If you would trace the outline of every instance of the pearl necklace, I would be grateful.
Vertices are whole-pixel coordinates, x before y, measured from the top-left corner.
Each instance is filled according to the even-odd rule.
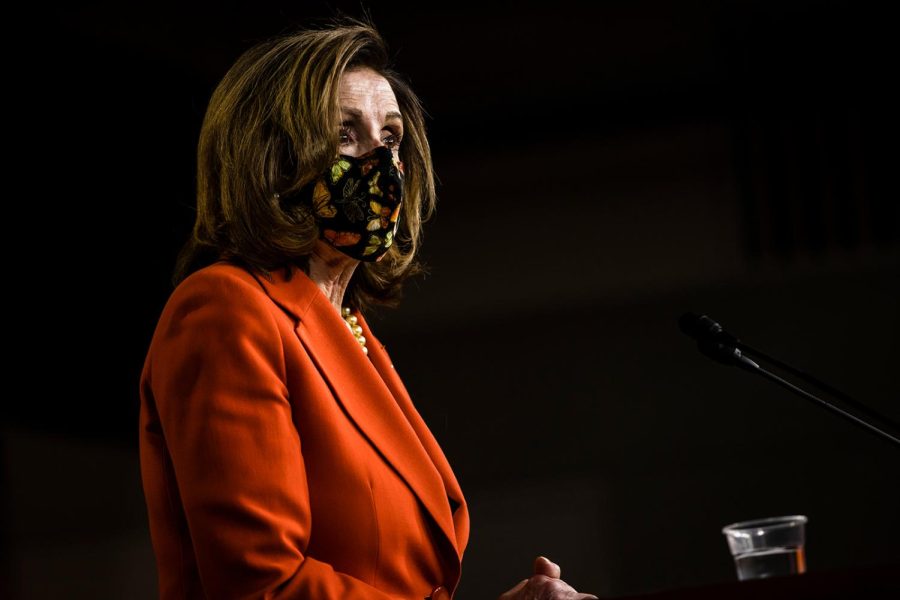
[[[366,338],[362,335],[363,329],[358,323],[358,318],[354,315],[352,313],[351,309],[347,307],[342,307],[341,314],[347,326],[359,344],[364,354],[368,355],[368,350],[366,346]]]

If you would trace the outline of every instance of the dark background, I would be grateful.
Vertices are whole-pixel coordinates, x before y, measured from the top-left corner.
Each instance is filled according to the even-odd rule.
[[[410,285],[403,307],[370,318],[452,464],[470,503],[473,526],[459,598],[492,598],[529,574],[532,557],[542,553],[562,564],[564,578],[581,590],[612,596],[732,580],[735,574],[720,528],[733,520],[797,513],[808,515],[808,568],[822,572],[898,561],[899,450],[767,382],[703,358],[675,324],[684,311],[707,312],[745,340],[899,419],[900,238],[894,140],[885,133],[898,105],[885,82],[896,78],[895,48],[874,2],[613,0],[600,2],[370,3],[368,10],[427,109],[440,195],[438,214],[425,232],[430,275]],[[157,584],[137,461],[137,383],[146,347],[167,296],[174,257],[191,226],[196,142],[206,103],[216,83],[241,52],[265,37],[322,21],[339,9],[358,17],[361,4],[308,2],[165,6],[158,4],[52,8],[9,23],[7,131],[25,132],[10,144],[13,187],[7,187],[7,241],[25,238],[8,249],[10,358],[2,432],[3,596],[15,598],[154,598]]]

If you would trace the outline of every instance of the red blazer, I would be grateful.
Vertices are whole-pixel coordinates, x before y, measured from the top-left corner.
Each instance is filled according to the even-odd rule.
[[[192,274],[176,288],[164,309],[149,349],[141,380],[140,454],[142,475],[162,599],[400,599],[424,599],[440,585],[452,593],[459,581],[461,556],[468,540],[469,520],[466,503],[445,456],[414,407],[385,350],[359,316],[370,353],[367,358],[337,312],[313,282],[298,268],[289,281],[278,271],[271,281],[222,261]]]

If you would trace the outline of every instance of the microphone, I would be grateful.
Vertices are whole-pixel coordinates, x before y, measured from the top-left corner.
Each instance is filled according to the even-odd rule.
[[[708,316],[685,313],[678,320],[679,327],[683,333],[696,340],[701,353],[723,364],[735,366],[762,376],[878,435],[900,446],[900,438],[887,432],[871,421],[878,421],[890,425],[896,429],[898,425],[889,419],[822,382],[814,377],[748,346],[729,333],[718,323]],[[831,394],[856,410],[855,414],[805,390],[763,368],[756,362],[745,355],[750,353],[758,360],[766,361]]]
[[[759,365],[748,357],[744,356],[739,346],[740,342],[736,337],[726,332],[720,324],[705,315],[698,316],[692,313],[685,313],[679,320],[679,328],[686,334],[697,341],[698,347],[703,354],[723,364],[737,366],[753,372],[759,370]]]

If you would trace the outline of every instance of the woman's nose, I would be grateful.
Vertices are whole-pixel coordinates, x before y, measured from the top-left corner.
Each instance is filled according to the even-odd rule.
[[[381,128],[375,125],[370,128],[367,128],[367,133],[361,136],[359,143],[357,145],[359,156],[366,154],[377,148],[385,145],[382,139]]]

